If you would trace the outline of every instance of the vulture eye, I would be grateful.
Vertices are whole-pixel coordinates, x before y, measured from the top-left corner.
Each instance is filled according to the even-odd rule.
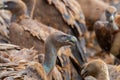
[[[65,40],[66,39],[66,35],[61,35],[61,40]]]
[[[106,10],[106,16],[110,16],[112,14],[110,12]]]

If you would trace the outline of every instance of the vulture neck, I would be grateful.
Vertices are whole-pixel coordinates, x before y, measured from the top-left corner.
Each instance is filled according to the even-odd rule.
[[[16,14],[18,13],[12,15],[11,22],[18,22],[22,20],[23,19],[28,18],[27,13],[19,14],[20,13]]]
[[[44,67],[44,69],[47,75],[49,74],[54,67],[56,63],[57,54],[58,48],[55,47],[54,44],[50,43],[46,43],[48,44],[45,44],[45,60],[43,65]]]
[[[13,14],[11,20],[11,22],[16,22],[21,21],[21,20],[29,17],[27,13],[27,10],[19,10],[19,12],[15,12],[11,14]]]
[[[25,2],[28,10],[27,14],[30,16],[31,19],[33,16],[34,11],[36,4],[36,0],[23,0],[21,1]]]

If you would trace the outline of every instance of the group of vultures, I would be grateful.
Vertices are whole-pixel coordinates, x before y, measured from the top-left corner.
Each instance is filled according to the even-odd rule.
[[[119,67],[120,61],[120,0],[0,0],[0,80],[120,80],[120,65]]]

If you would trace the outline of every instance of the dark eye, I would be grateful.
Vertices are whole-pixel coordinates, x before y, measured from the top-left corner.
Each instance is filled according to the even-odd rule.
[[[60,40],[66,40],[66,35],[60,35]]]
[[[106,16],[108,17],[112,14],[110,12],[106,10]]]
[[[16,7],[13,5],[16,5],[16,3],[11,1],[7,1],[9,2],[4,2],[4,4],[8,6],[8,7],[12,9],[12,8]]]
[[[65,38],[66,36],[65,35],[61,35],[61,38]]]
[[[110,12],[106,10],[106,14],[110,14]]]

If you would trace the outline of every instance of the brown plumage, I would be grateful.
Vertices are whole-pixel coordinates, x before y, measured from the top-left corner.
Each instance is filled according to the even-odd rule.
[[[105,27],[107,26],[107,22],[106,25],[104,22],[98,21],[95,23],[95,30],[97,41],[100,46],[102,49],[103,50],[107,52],[109,52],[111,48],[111,44],[113,41],[114,37],[112,33],[112,31],[109,27],[111,26]]]
[[[103,1],[110,4],[115,3],[119,3],[119,0],[101,0]]]
[[[110,52],[115,56],[120,59],[120,31],[119,31],[115,34],[114,35],[114,40],[112,44]]]
[[[87,63],[83,66],[83,71],[82,69],[81,73],[85,78],[85,80],[93,80],[93,78],[87,76],[91,76],[95,78],[95,80],[119,80],[120,79],[119,74],[120,76],[120,66],[118,65],[119,66],[111,65],[107,65],[106,63],[99,59],[95,60],[93,60]]]
[[[34,14],[34,16],[33,17],[39,21],[40,22],[41,22],[46,25],[54,28],[64,32],[67,33],[68,33],[70,29],[69,30],[69,26],[65,23],[60,14],[56,9],[54,6],[50,6],[46,0],[37,0],[36,4],[36,8]]]
[[[90,1],[86,0],[78,0],[79,4],[80,4],[82,9],[85,16],[87,26],[89,30],[93,30],[93,26],[95,21],[97,21],[104,11],[109,5],[100,0],[88,0]]]
[[[9,29],[10,19],[10,14],[11,16],[10,12],[4,10],[0,10],[0,42],[4,42],[5,43],[10,42],[8,41],[9,35],[8,37],[9,32],[8,27]]]
[[[77,2],[78,1],[70,0],[71,1],[65,0],[55,0],[57,1],[51,0],[37,0],[35,12],[34,16],[35,18],[36,19],[45,24],[53,27],[57,29],[66,33],[68,33],[74,35],[78,40],[79,41],[76,47],[74,48],[72,48],[73,53],[77,53],[74,55],[78,57],[77,58],[82,65],[86,60],[84,55],[85,51],[85,43],[86,45],[84,38],[87,31],[87,28],[86,27],[84,15],[80,6]]]
[[[86,45],[92,47],[96,44],[92,44],[90,43],[94,42],[95,35],[94,32],[94,23],[98,20],[99,20],[101,15],[103,14],[105,9],[109,7],[109,4],[106,3],[101,0],[77,0],[81,6],[82,9],[85,16],[86,26],[87,24],[88,29],[90,32],[88,39],[88,44]]]
[[[9,10],[12,12],[12,17],[14,18],[14,16],[16,16],[15,19],[12,19],[15,21],[11,24],[10,30],[10,34],[11,36],[12,32],[11,30],[15,30],[14,29],[13,27],[17,26],[21,26],[22,27],[17,27],[16,29],[19,28],[18,31],[22,29],[24,29],[24,30],[29,32],[34,36],[35,36],[39,39],[44,41],[49,34],[50,33],[57,31],[58,30],[52,29],[50,28],[52,27],[48,27],[47,29],[47,26],[42,24],[42,23],[39,22],[35,20],[31,19],[28,18],[28,15],[26,15],[27,8],[25,4],[20,0],[18,1],[12,0],[8,0],[8,2],[6,1],[5,0],[4,5],[8,5],[8,7],[4,7],[4,9]],[[19,11],[15,11],[19,9],[20,9]],[[20,41],[18,40],[13,40],[16,41]],[[13,6],[10,5],[11,3],[12,5]],[[45,27],[40,27],[43,26]],[[11,38],[12,39],[12,35]],[[10,41],[12,42],[12,40]],[[16,5],[17,4],[19,5]],[[45,31],[47,32],[44,32]]]
[[[62,77],[62,80],[79,80],[77,79],[82,80],[84,79],[82,78],[81,77],[79,74],[81,68],[79,67],[78,66],[76,70],[76,66],[74,64],[70,64],[73,62],[71,62],[69,57],[73,55],[71,55],[71,50],[67,48],[69,47],[67,45],[66,47],[62,47],[59,51],[58,54],[59,54],[57,58],[56,66],[53,70],[51,74],[50,76],[49,74],[49,79],[51,80],[55,79],[56,80],[61,80]],[[42,62],[43,64],[44,56],[43,58],[44,54],[40,54],[39,57],[39,62],[41,63]],[[77,70],[78,69],[80,70]]]
[[[37,79],[42,80],[47,80],[47,77],[43,67],[40,63],[36,62],[30,62],[28,67],[27,68],[27,74],[24,79],[29,80],[39,80]]]
[[[83,70],[81,72],[82,76],[86,77],[87,76],[92,76],[96,78],[98,80],[110,80],[109,75],[107,64],[103,62],[104,61],[97,59],[99,60],[94,60],[89,62],[85,64]]]
[[[120,41],[120,39],[119,35],[120,37],[120,31],[119,29],[119,31],[118,31],[114,34],[115,38],[114,36],[114,43],[113,41],[112,46],[110,52],[120,59],[120,45],[119,47],[120,43],[119,39]],[[120,29],[120,20],[120,15],[117,15],[115,19],[115,21],[117,25],[119,28]]]
[[[102,0],[107,3],[108,3],[108,4],[113,6],[117,8],[117,11],[119,15],[120,13],[120,1],[118,0]]]
[[[32,18],[33,18],[35,6],[36,6],[36,0],[22,0],[27,6],[27,11],[28,9],[27,14]]]
[[[65,34],[61,32],[58,32],[54,33],[47,37],[49,38],[46,39],[45,46],[45,59],[43,64],[43,68],[39,63],[35,62],[31,62],[33,63],[29,65],[28,69],[33,71],[37,71],[39,77],[43,76],[41,77],[43,78],[41,79],[46,80],[45,78],[46,76],[45,75],[49,76],[48,75],[50,74],[54,67],[56,63],[57,56],[57,52],[59,49],[60,48],[63,46],[68,45],[74,45],[77,40],[76,39],[76,38],[70,35]],[[30,72],[28,72],[28,76],[31,77],[30,74]]]
[[[27,13],[27,8],[25,4],[23,4],[23,2],[19,0],[20,1],[14,0],[5,0],[12,4],[13,4],[15,4],[11,6],[9,3],[8,6],[4,7],[6,6],[0,8],[3,9],[4,9],[9,11],[9,9],[12,14],[12,18],[11,21],[14,22],[15,21],[19,21],[23,18],[28,16]],[[8,3],[3,2],[3,5]],[[13,3],[13,2],[14,2],[15,3]],[[18,3],[20,4],[17,4]],[[14,15],[13,16],[13,14],[14,14]]]
[[[54,29],[50,27],[48,27],[45,25],[35,20],[29,18],[28,15],[26,15],[27,8],[25,4],[26,3],[24,3],[20,0],[19,1],[13,0],[8,0],[8,4],[7,1],[7,0],[6,1],[4,4],[9,5],[8,9],[7,7],[3,9],[5,9],[10,10],[12,13],[12,17],[13,23],[12,21],[9,29],[10,33],[9,34],[11,43],[19,45],[23,47],[32,48],[30,47],[35,47],[36,51],[37,49],[38,51],[43,53],[44,52],[43,49],[44,51],[43,47],[38,45],[39,44],[43,45],[44,42],[49,35],[50,34],[57,31],[57,30]],[[11,4],[15,4],[14,5],[10,6],[9,3]],[[13,6],[13,8],[11,7]],[[15,19],[14,17],[15,15]],[[18,10],[19,9],[21,10]],[[19,11],[16,11],[17,10]]]
[[[10,29],[10,35],[9,33],[10,37],[10,41],[15,44],[17,44],[23,47],[31,48],[32,47],[36,47],[34,48],[40,52],[38,53],[44,53],[44,49],[46,48],[43,47],[44,41],[45,43],[46,37],[47,37],[51,34],[55,32],[58,32],[58,30],[56,30],[41,23],[37,21],[32,19],[26,18],[26,16],[24,17],[21,18],[23,19],[18,19],[18,21],[14,20],[16,21],[12,22],[12,23],[9,29]],[[62,75],[67,78],[68,74],[67,76],[68,73],[66,73],[67,71],[65,68],[66,72],[65,70],[65,75]],[[13,15],[16,14],[18,13],[13,13]],[[24,14],[26,13],[22,14],[20,15],[26,15]],[[19,2],[16,3],[19,4]],[[58,76],[53,76],[56,77]],[[24,4],[23,2],[22,4]],[[22,7],[24,7],[23,5]],[[19,18],[18,16],[17,18]]]
[[[89,30],[94,30],[93,25],[94,25],[94,21],[95,23],[98,19],[99,21],[100,16],[104,13],[104,10],[108,8],[110,6],[109,3],[107,3],[103,2],[103,0],[88,0],[90,1],[86,0],[78,0],[78,1],[80,4],[82,9],[85,16],[86,22],[87,25]],[[107,1],[110,2],[117,3],[114,5],[113,3],[112,6],[114,6],[118,9],[117,10],[118,14],[120,10],[119,9],[119,1],[118,0],[114,0],[110,1],[111,0],[104,0],[107,2]]]
[[[60,56],[58,56],[57,63],[57,67],[61,74],[62,74],[63,80],[79,80],[77,79],[81,80],[85,80],[80,76],[82,75],[79,75],[78,70],[77,70],[75,65],[73,64],[72,63],[70,59],[70,56],[74,56],[73,55],[69,55],[68,57],[68,53],[67,56],[65,53]],[[79,70],[82,68],[78,67],[76,67],[80,69]],[[75,57],[74,60],[76,60]],[[65,52],[67,53],[69,52]],[[78,62],[78,64],[79,64],[79,63]]]
[[[3,36],[3,38],[10,38],[8,36],[9,31],[8,30],[8,26],[2,17],[1,15],[0,17],[0,36]],[[4,40],[5,39],[3,39],[3,40]]]
[[[116,56],[118,57],[119,53],[119,46],[118,46],[115,44],[119,44],[119,40],[118,42],[119,38],[118,36],[119,34],[119,28],[115,21],[116,12],[115,8],[110,7],[109,6],[107,10],[105,10],[105,14],[103,15],[102,16],[99,21],[96,22],[94,26],[95,28],[96,37],[99,44],[103,51],[106,51],[107,53],[111,53]],[[115,45],[116,46],[118,47],[116,49]]]
[[[86,32],[85,20],[84,15],[80,6],[77,2],[77,1],[72,0],[70,1],[64,0],[66,1],[62,0],[59,0],[61,1],[57,0],[55,1],[51,0],[47,0],[47,2],[43,0],[40,1],[38,0],[37,1],[36,9],[37,8],[35,11],[35,18],[39,20],[45,24],[49,25],[63,31],[64,32],[68,33],[71,28],[74,31],[70,31],[77,37],[81,37],[79,36],[84,35],[84,32]],[[41,12],[37,11],[39,10],[43,12]],[[45,12],[46,14],[46,15],[44,14]],[[57,18],[57,19],[55,18],[56,16]],[[67,23],[68,25],[65,24]],[[58,12],[59,10],[59,14]],[[75,31],[76,29],[76,33]],[[50,19],[47,19],[48,18]],[[63,26],[65,27],[62,27]]]
[[[120,28],[120,15],[116,15],[115,17],[115,21],[118,27]]]
[[[110,77],[110,80],[120,80],[120,76],[119,78],[120,72],[120,65],[108,65],[108,69]]]

